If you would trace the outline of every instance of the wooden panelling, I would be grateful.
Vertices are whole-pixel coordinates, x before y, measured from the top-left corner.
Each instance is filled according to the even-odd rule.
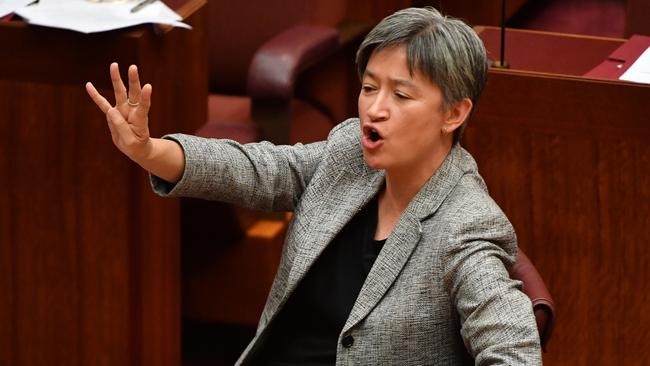
[[[497,26],[501,24],[502,2],[493,0],[489,1],[461,0],[412,0],[413,6],[432,6],[441,11],[443,14],[462,19],[472,25],[492,25]],[[511,0],[506,2],[506,20],[513,15],[528,1],[526,0]]]
[[[474,155],[493,196],[514,224],[521,245],[539,270],[556,302],[558,313],[557,323],[545,360],[545,365],[638,365],[640,360],[648,358],[650,353],[644,345],[650,344],[650,309],[647,302],[650,288],[645,279],[650,278],[650,252],[647,248],[650,237],[650,129],[647,117],[650,113],[650,86],[511,71],[492,71],[474,119],[468,125],[462,144]]]
[[[622,39],[573,35],[553,36],[559,34],[546,32],[508,29],[505,35],[505,44],[504,57],[512,70],[521,70],[568,75],[583,75],[602,62],[621,44]],[[499,60],[501,49],[501,28],[480,26],[474,28],[483,40],[488,52],[488,57],[493,61]],[[571,54],[579,49],[580,57],[561,57],[560,55]]]
[[[650,3],[645,0],[625,0],[625,36],[630,37],[635,34],[650,36]]]
[[[10,135],[11,121],[8,117],[12,104],[9,98],[0,98],[0,110],[4,112],[0,120],[0,280],[0,317],[0,365],[9,365],[14,358],[14,316],[10,313],[14,306],[14,250],[15,246],[13,240],[12,196],[9,188],[12,184],[12,174],[8,174],[16,163],[9,153],[13,148],[13,139]],[[9,85],[0,83],[0,96],[11,92]]]
[[[151,192],[147,175],[113,146],[104,116],[86,95],[83,81],[92,80],[109,100],[113,99],[108,70],[110,61],[119,60],[125,79],[125,66],[133,62],[140,66],[142,80],[154,84],[151,124],[152,135],[178,131],[192,131],[206,120],[207,75],[204,2],[197,0],[198,8],[186,21],[195,26],[192,31],[178,29],[154,31],[150,26],[121,31],[90,35],[25,26],[22,22],[0,22],[0,43],[11,46],[12,51],[0,57],[0,168],[2,172],[0,186],[0,365],[180,365],[180,290],[179,201],[161,199]]]
[[[362,0],[358,1],[346,1],[346,5],[347,9],[346,13],[349,19],[359,20],[375,24],[382,20],[385,17],[400,9],[409,7],[413,5],[411,0]]]

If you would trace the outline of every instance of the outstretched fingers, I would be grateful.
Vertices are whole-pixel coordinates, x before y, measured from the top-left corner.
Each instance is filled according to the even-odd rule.
[[[139,103],[135,111],[138,121],[146,121],[147,119],[151,104],[152,86],[149,84],[145,84],[141,91],[140,96],[138,103]]]
[[[124,105],[127,101],[127,91],[125,86],[121,78],[119,71],[119,67],[117,63],[113,62],[110,66],[110,73],[112,85],[114,90],[116,106]]]
[[[140,101],[141,88],[139,76],[138,71],[136,65],[131,65],[128,70],[128,78],[129,82],[128,99],[129,105],[132,106]]]
[[[86,82],[86,90],[89,95],[94,102],[100,109],[105,115],[111,107],[112,107],[110,103],[99,93],[91,82]]]

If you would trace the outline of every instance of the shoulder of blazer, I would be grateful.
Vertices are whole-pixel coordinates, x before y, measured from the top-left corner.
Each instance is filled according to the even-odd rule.
[[[373,174],[377,172],[368,167],[363,156],[363,151],[361,143],[361,133],[360,122],[358,118],[351,118],[342,122],[333,128],[328,137],[326,151],[326,157],[327,161],[335,163],[338,168],[349,170],[351,173],[363,175]]]
[[[457,185],[449,193],[441,209],[443,213],[439,218],[444,222],[443,226],[450,240],[448,244],[455,246],[462,242],[470,242],[476,240],[488,241],[502,248],[509,257],[505,260],[505,264],[512,261],[516,252],[516,236],[512,225],[505,214],[490,195],[484,181],[476,169],[467,171],[459,180]]]

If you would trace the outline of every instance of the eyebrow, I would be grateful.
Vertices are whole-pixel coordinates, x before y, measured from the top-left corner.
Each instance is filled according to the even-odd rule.
[[[395,84],[399,86],[403,86],[411,88],[416,88],[416,85],[412,81],[408,79],[398,78],[389,78],[390,81]],[[366,69],[363,76],[367,76],[376,80],[377,76],[371,71],[367,69]]]

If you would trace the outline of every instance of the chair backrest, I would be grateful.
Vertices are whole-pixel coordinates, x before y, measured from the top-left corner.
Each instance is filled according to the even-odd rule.
[[[532,303],[540,338],[542,348],[546,353],[548,340],[551,336],[555,323],[556,311],[554,302],[543,280],[537,270],[524,252],[520,249],[518,253],[517,261],[510,270],[511,278],[519,280],[523,282],[523,291],[530,299]]]
[[[345,0],[316,0],[312,1],[294,0],[273,0],[262,2],[208,0],[208,63],[211,93],[238,95],[245,95],[247,75],[250,62],[257,49],[270,38],[286,29],[299,24],[309,24],[335,26],[345,17]]]

